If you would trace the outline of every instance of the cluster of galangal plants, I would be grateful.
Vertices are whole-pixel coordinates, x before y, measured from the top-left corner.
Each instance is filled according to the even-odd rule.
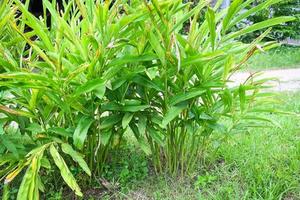
[[[180,0],[160,1],[156,0],[148,1],[137,0],[127,1],[74,0],[64,1],[62,8],[56,6],[56,1],[43,0],[44,12],[38,19],[28,11],[29,0],[22,3],[18,0],[3,0],[0,6],[0,144],[0,176],[4,184],[4,196],[8,195],[8,186],[15,177],[22,177],[17,199],[39,199],[39,191],[46,192],[41,173],[50,169],[58,169],[65,183],[79,196],[83,195],[80,188],[68,166],[76,164],[91,178],[100,177],[111,149],[117,148],[123,140],[137,145],[151,158],[156,173],[185,174],[192,170],[203,153],[211,135],[217,131],[228,135],[235,129],[241,130],[250,126],[260,126],[260,121],[269,121],[256,114],[267,110],[259,109],[262,104],[269,103],[268,94],[261,91],[265,80],[257,80],[255,74],[250,77],[241,85],[230,88],[227,83],[231,75],[240,69],[249,58],[260,50],[274,47],[275,43],[260,43],[269,32],[267,28],[262,35],[249,44],[238,42],[238,38],[246,34],[278,24],[293,20],[293,17],[280,17],[269,19],[234,32],[228,30],[235,24],[278,1],[269,0],[248,10],[244,9],[254,1],[235,0],[228,9],[220,10],[221,1],[212,7],[208,1],[201,1],[193,8]],[[199,19],[201,11],[205,11],[205,19]],[[184,35],[182,29],[188,26],[188,31]]]

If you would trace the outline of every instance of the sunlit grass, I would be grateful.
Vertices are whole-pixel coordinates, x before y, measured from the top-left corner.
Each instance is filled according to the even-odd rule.
[[[254,55],[248,62],[248,67],[244,70],[261,69],[273,69],[294,68],[300,68],[300,47],[288,47],[282,46],[260,54]]]

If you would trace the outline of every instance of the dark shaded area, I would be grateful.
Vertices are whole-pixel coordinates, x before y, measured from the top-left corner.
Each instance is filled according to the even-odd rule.
[[[38,17],[43,15],[43,0],[30,0],[29,6],[28,10],[35,16]],[[59,10],[63,10],[63,0],[56,0],[57,7]],[[115,0],[114,0],[112,1],[111,2],[111,3],[109,7],[111,8],[115,2]],[[25,1],[26,0],[22,0],[23,4]],[[130,4],[130,0],[128,0],[129,5]],[[65,0],[65,2],[68,2],[68,0]]]
[[[28,8],[28,11],[32,13],[35,17],[40,18],[38,17],[43,17],[43,0],[30,0]],[[62,10],[63,8],[63,1],[61,0],[56,0],[56,8],[59,8],[57,9]],[[47,27],[50,27],[51,23],[51,19],[49,11],[46,11],[47,21]],[[25,3],[25,0],[22,0],[23,3]]]
[[[42,16],[43,14],[43,5],[42,0],[30,0],[29,6],[28,10],[34,15],[37,17]],[[62,1],[57,1],[60,2]]]

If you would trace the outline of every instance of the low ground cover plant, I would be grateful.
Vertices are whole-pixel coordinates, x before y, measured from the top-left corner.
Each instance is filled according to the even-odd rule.
[[[0,175],[4,181],[6,194],[10,183],[18,176],[23,175],[17,199],[39,199],[39,192],[45,190],[41,173],[57,167],[65,183],[79,196],[83,195],[80,188],[68,166],[76,164],[90,177],[86,181],[102,175],[110,150],[118,148],[122,143],[134,143],[149,156],[157,173],[164,172],[175,175],[188,173],[192,170],[208,144],[208,138],[215,132],[221,132],[226,136],[233,131],[251,127],[261,126],[260,121],[271,121],[267,118],[260,117],[257,113],[271,111],[267,109],[260,109],[261,105],[270,103],[269,93],[263,92],[265,80],[258,80],[255,73],[238,87],[228,87],[227,83],[232,73],[238,71],[249,58],[263,48],[268,49],[277,45],[272,42],[264,43],[260,42],[270,31],[271,26],[293,20],[293,17],[276,17],[233,32],[229,31],[233,25],[278,1],[271,0],[245,12],[240,12],[253,1],[235,0],[228,9],[219,10],[220,0],[213,8],[205,0],[190,10],[189,4],[178,1],[108,1],[74,0],[63,2],[63,8],[58,11],[55,1],[43,1],[44,11],[43,16],[36,18],[28,11],[28,1],[22,3],[18,0],[4,0],[0,7],[0,79],[1,99],[0,140],[2,144],[0,151]],[[241,36],[262,29],[266,29],[260,36],[250,43],[243,43],[236,40]],[[183,35],[182,30],[188,22],[190,31]],[[199,14],[203,9],[206,13],[204,19],[199,19]]]

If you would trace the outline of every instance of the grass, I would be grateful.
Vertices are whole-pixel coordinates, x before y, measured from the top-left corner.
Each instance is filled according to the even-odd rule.
[[[292,47],[283,46],[276,48],[266,52],[255,55],[248,61],[248,68],[246,69],[262,70],[267,69],[272,69],[293,68],[299,68],[300,66],[300,48],[298,47]]]
[[[125,193],[116,195],[121,199],[174,199],[182,200],[199,199],[265,199],[275,199],[296,200],[300,198],[300,119],[293,116],[282,115],[278,116],[271,113],[269,117],[279,122],[282,127],[277,129],[277,127],[260,129],[253,129],[245,133],[232,135],[232,138],[226,143],[219,143],[216,140],[210,148],[205,160],[198,164],[198,170],[188,177],[175,179],[167,176],[158,176],[152,175],[150,170],[148,177],[130,184],[130,189]],[[299,113],[300,111],[300,93],[287,93],[280,95],[283,102],[281,109]],[[132,173],[136,169],[132,168]]]

